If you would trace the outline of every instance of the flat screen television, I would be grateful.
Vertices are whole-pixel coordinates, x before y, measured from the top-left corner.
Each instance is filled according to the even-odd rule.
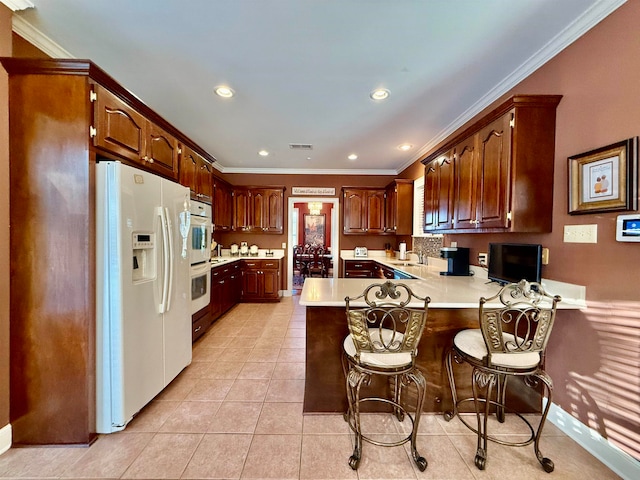
[[[525,278],[528,282],[541,282],[542,246],[538,244],[489,243],[489,250],[488,275],[489,280],[495,281],[501,284],[512,283],[516,283]]]

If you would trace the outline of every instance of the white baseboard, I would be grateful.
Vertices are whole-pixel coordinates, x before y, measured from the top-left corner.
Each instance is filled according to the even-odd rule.
[[[566,412],[556,404],[552,403],[548,416],[548,420],[579,444],[586,450],[597,458],[614,472],[625,480],[640,479],[640,462],[629,455],[611,443],[599,434]]]
[[[11,424],[7,424],[7,425],[0,429],[0,455],[2,454],[10,448],[12,444],[12,431]]]
[[[285,297],[293,296],[293,292],[290,290],[280,290],[280,296]]]

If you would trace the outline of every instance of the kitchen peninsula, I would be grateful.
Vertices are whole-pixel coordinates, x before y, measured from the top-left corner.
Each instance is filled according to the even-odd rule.
[[[403,267],[392,260],[373,256],[368,259],[408,273],[419,279],[393,281],[405,283],[419,296],[429,296],[431,300],[426,327],[418,351],[418,364],[425,374],[427,387],[424,410],[430,412],[441,412],[451,407],[449,388],[443,360],[455,334],[464,328],[478,328],[478,303],[481,296],[493,296],[500,287],[495,283],[488,283],[484,270],[473,267],[474,276],[466,277],[441,276],[440,272],[447,269],[445,261],[433,258],[428,258],[428,265],[412,264]],[[345,296],[356,297],[371,283],[384,283],[384,279],[347,278],[333,279],[309,278],[305,280],[299,304],[306,306],[306,375],[304,405],[304,413],[346,412],[345,382],[341,364],[342,344],[348,332],[345,314]],[[542,284],[550,293],[562,295],[563,300],[558,306],[557,320],[562,321],[562,310],[586,308],[584,287],[543,279]],[[464,370],[459,368],[459,373],[464,374]]]

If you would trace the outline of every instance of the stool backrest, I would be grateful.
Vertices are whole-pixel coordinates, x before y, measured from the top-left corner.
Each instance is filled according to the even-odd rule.
[[[520,282],[508,284],[501,288],[497,294],[489,298],[481,297],[479,308],[479,320],[482,333],[488,352],[488,362],[491,366],[491,354],[512,354],[539,353],[541,359],[547,344],[555,319],[557,303],[561,301],[561,297],[557,295],[553,296],[545,292],[541,284],[521,280]]]
[[[348,326],[357,352],[357,358],[362,352],[375,353],[401,353],[410,352],[415,357],[418,345],[425,326],[428,312],[429,297],[420,297],[414,294],[406,284],[388,281],[380,284],[373,284],[367,287],[362,294],[356,297],[345,297]],[[366,303],[362,308],[353,308],[353,303],[362,300]]]

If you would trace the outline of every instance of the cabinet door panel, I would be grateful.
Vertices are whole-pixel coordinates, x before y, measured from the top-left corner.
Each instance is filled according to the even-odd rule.
[[[189,187],[193,198],[197,193],[197,183],[196,179],[198,167],[195,154],[191,150],[186,147],[183,147],[183,152],[181,156],[180,167],[180,184]]]
[[[277,298],[279,293],[278,270],[273,270],[267,269],[262,272],[263,288],[263,294],[264,298]]]
[[[396,232],[397,228],[398,212],[398,197],[397,186],[394,184],[386,189],[385,208],[385,232],[390,233]]]
[[[233,189],[233,230],[238,231],[245,231],[250,230],[251,226],[250,209],[250,196],[248,190],[244,189]]]
[[[367,225],[365,231],[368,233],[384,233],[385,229],[385,205],[384,190],[378,191],[368,191],[366,197],[367,205],[366,209],[367,213]]]
[[[227,231],[231,230],[233,222],[232,218],[233,216],[232,197],[231,188],[218,179],[215,179],[214,184],[213,217],[214,226],[216,231]]]
[[[455,147],[455,163],[456,177],[454,200],[455,205],[454,228],[475,228],[476,212],[476,160],[475,135],[462,142]]]
[[[242,274],[243,279],[242,298],[256,298],[260,296],[259,279],[259,271],[256,267],[256,269],[245,269]]]
[[[350,190],[344,189],[344,213],[343,224],[344,233],[365,233],[366,230],[365,203],[365,192],[361,190]]]
[[[283,190],[273,189],[268,191],[266,207],[267,219],[266,228],[269,233],[283,233],[284,203],[284,195]]]
[[[448,229],[452,227],[453,217],[453,211],[454,171],[454,162],[451,153],[442,159],[438,166],[438,180],[435,201],[437,214],[434,220],[436,229]]]
[[[437,221],[437,205],[438,176],[436,160],[425,166],[424,202],[423,231],[427,232],[435,229]]]
[[[509,184],[511,149],[511,129],[510,125],[511,113],[498,119],[483,129],[479,135],[481,143],[479,161],[478,183],[479,193],[478,197],[477,218],[479,227],[508,227],[507,208],[509,197]]]
[[[177,180],[178,176],[178,144],[177,140],[155,124],[149,123],[149,132],[147,138],[147,167],[159,173]]]
[[[110,92],[99,85],[95,85],[95,90],[97,97],[94,114],[97,132],[94,138],[94,146],[135,161],[139,162],[144,155],[145,147],[144,143],[146,119],[138,112]]]

